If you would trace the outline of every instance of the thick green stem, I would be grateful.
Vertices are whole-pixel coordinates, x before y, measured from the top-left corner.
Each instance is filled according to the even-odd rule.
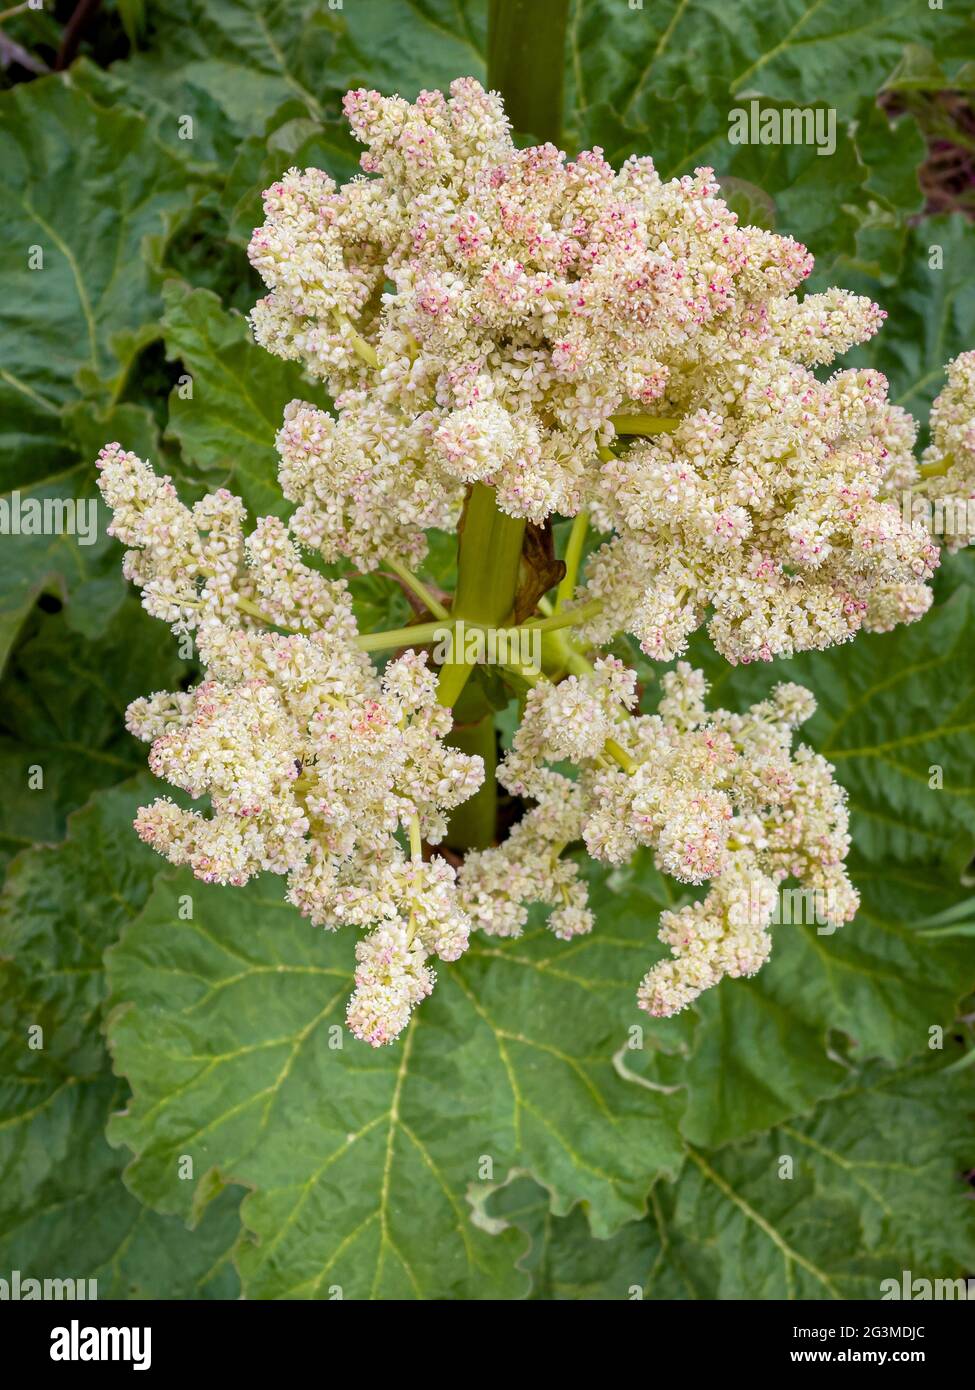
[[[474,485],[468,501],[458,549],[458,580],[451,612],[454,618],[500,628],[514,607],[525,522],[507,516],[498,509],[493,489],[479,483]],[[485,761],[485,781],[478,793],[451,813],[447,843],[457,849],[486,848],[494,840],[497,805],[496,766],[496,739],[492,710],[488,707],[477,723],[456,728],[447,741],[462,751],[479,753]],[[437,697],[440,704],[456,706],[473,668],[462,661],[453,661],[440,668]]]
[[[464,617],[488,625],[500,625],[511,613],[514,606],[525,525],[524,519],[512,517],[498,508],[494,489],[482,483],[475,483],[472,488],[466,511],[459,547],[458,578],[452,614],[454,618]]]
[[[502,513],[496,505],[494,489],[478,482],[471,488],[458,549],[458,579],[451,617],[490,627],[502,627],[514,607],[525,522]],[[462,660],[446,663],[441,669],[438,688],[438,700],[442,705],[454,706],[471,674],[472,667]]]
[[[558,144],[561,140],[565,38],[569,0],[489,0],[488,53],[488,86],[503,96],[509,118],[515,130]],[[471,489],[458,548],[458,581],[450,616],[492,626],[502,626],[514,609],[525,524],[499,511],[493,489],[479,482]],[[451,818],[448,843],[464,849],[491,845],[495,832],[497,789],[495,776],[496,738],[492,712],[487,711],[477,723],[456,729],[450,740],[458,747],[481,755],[485,762],[485,783],[478,795],[457,809]],[[442,667],[438,687],[439,703],[454,707],[470,675],[471,667],[454,661]]]
[[[476,795],[460,805],[451,814],[446,842],[450,847],[459,850],[488,847],[495,838],[497,811],[497,784],[496,777],[497,745],[493,713],[488,713],[476,724],[459,726],[452,731],[447,740],[450,745],[467,754],[480,754],[485,764],[485,779]]]
[[[569,0],[489,0],[488,41],[488,86],[503,95],[508,116],[515,131],[529,134],[544,142],[560,143],[563,105],[563,59]]]

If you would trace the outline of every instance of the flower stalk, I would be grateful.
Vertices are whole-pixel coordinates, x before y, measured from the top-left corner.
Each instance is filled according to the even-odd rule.
[[[587,532],[589,524],[589,512],[583,509],[574,519],[565,554],[565,574],[558,587],[555,605],[556,612],[570,602],[574,593]]]
[[[636,413],[638,414],[616,414],[611,417],[611,422],[619,435],[649,436],[676,431],[681,421],[676,418],[655,416],[648,414]]]
[[[484,780],[476,794],[456,807],[450,817],[446,841],[452,849],[463,851],[473,848],[484,848],[493,842],[496,834],[498,791],[496,776],[497,758],[497,738],[492,711],[482,716],[475,724],[455,726],[446,742],[462,754],[481,756],[485,771]]]
[[[453,618],[485,626],[501,626],[512,612],[516,593],[525,522],[501,512],[497,505],[494,489],[482,483],[471,486],[458,548],[458,579],[452,613]],[[473,670],[462,658],[445,663],[441,669],[438,687],[438,700],[442,705],[454,707]]]
[[[385,562],[387,566],[416,597],[422,602],[429,612],[438,618],[445,619],[449,617],[448,609],[435,597],[426,584],[403,563],[394,557],[387,556]]]
[[[563,54],[568,14],[568,0],[490,0],[488,24],[488,87],[502,93],[514,130],[535,136],[540,142],[559,144],[561,139],[563,106]]]

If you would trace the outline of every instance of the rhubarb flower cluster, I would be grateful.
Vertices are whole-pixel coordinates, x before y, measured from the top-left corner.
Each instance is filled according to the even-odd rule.
[[[794,240],[736,222],[709,169],[663,182],[649,158],[631,158],[615,172],[597,148],[569,162],[553,145],[515,149],[500,100],[471,79],[458,79],[445,95],[424,91],[414,104],[360,89],[344,100],[367,176],[338,187],[322,170],[291,170],[265,194],[266,222],[253,234],[250,257],[271,291],[252,312],[257,340],[323,379],[336,399],[338,421],[308,403],[292,402],[278,440],[284,494],[297,503],[294,534],[330,560],[344,554],[366,569],[388,553],[410,562],[423,556],[426,527],[453,525],[466,484],[493,485],[500,509],[535,522],[588,509],[612,537],[595,557],[580,597],[603,600],[586,633],[594,643],[629,630],[654,659],[671,660],[705,621],[719,652],[735,663],[819,648],[923,614],[938,553],[922,523],[907,519],[885,490],[902,452],[895,447],[903,413],[887,401],[887,382],[877,371],[842,371],[822,382],[813,372],[879,329],[885,314],[868,300],[837,289],[800,299],[793,293],[812,269],[812,257]]]
[[[859,629],[886,630],[892,605],[903,622],[922,616],[931,601],[927,581],[940,561],[938,549],[925,527],[888,497],[890,473],[900,458],[889,446],[899,422],[887,400],[887,379],[873,371],[843,371],[822,384],[808,367],[746,341],[738,360],[720,365],[667,407],[680,422],[654,439],[639,440],[603,464],[599,519],[616,534],[593,556],[580,597],[602,599],[602,611],[587,624],[590,639],[603,642],[620,625],[637,637],[645,653],[667,661],[685,650],[688,638],[705,620],[715,648],[732,664],[827,647],[852,638]]]
[[[135,826],[141,837],[176,865],[188,865],[202,881],[240,886],[262,871],[286,876],[288,899],[315,924],[334,928],[344,922],[375,930],[361,942],[349,1022],[355,1034],[377,1045],[400,1033],[414,1004],[432,988],[429,955],[452,961],[466,948],[470,926],[457,897],[453,868],[441,859],[428,864],[401,849],[397,831],[434,843],[444,836],[447,813],[475,793],[484,776],[483,761],[446,746],[452,713],[435,702],[435,677],[423,655],[409,650],[379,673],[356,643],[357,631],[345,583],[326,579],[303,565],[283,523],[264,517],[245,540],[242,504],[221,492],[189,509],[180,502],[169,479],[157,477],[146,463],[110,444],[100,455],[100,487],[115,516],[111,531],[129,546],[125,571],[143,590],[144,607],[182,632],[193,630],[206,678],[190,692],[160,692],[133,702],[126,713],[129,732],[149,743],[152,772],[193,799],[209,798],[209,815],[162,797],[139,811]]]
[[[555,936],[564,940],[590,932],[594,919],[588,904],[588,893],[576,861],[559,857],[567,846],[581,837],[582,807],[578,786],[562,775],[548,770],[542,771],[533,783],[536,806],[517,823],[501,846],[467,853],[459,875],[460,899],[473,924],[492,936],[519,937],[527,923],[530,905],[537,902],[551,909],[546,923]]]
[[[791,748],[794,729],[815,711],[813,696],[800,686],[783,684],[744,714],[705,710],[705,677],[682,662],[662,679],[664,693],[656,716],[632,715],[635,675],[610,657],[596,662],[593,674],[535,687],[498,778],[511,791],[539,802],[504,846],[467,857],[460,876],[461,898],[470,916],[490,934],[516,935],[526,923],[528,902],[554,903],[564,890],[577,931],[589,929],[583,885],[571,861],[559,869],[554,861],[572,838],[581,837],[593,858],[620,864],[646,845],[660,871],[692,886],[711,880],[705,900],[662,916],[660,938],[673,949],[673,958],[651,969],[639,991],[640,1005],[653,1015],[672,1015],[724,976],[752,975],[769,955],[771,925],[781,882],[794,878],[812,897],[812,917],[833,929],[853,919],[859,900],[842,866],[849,844],[844,790],[833,780],[831,766],[807,747]],[[579,766],[578,780],[571,783],[545,765],[568,758]],[[567,935],[562,907],[549,923],[558,935]],[[525,849],[541,872],[525,869]]]

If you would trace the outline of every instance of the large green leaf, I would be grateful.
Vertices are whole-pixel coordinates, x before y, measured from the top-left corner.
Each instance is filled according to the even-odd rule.
[[[864,1078],[853,1077],[839,1098],[753,1142],[707,1156],[695,1151],[669,1201],[662,1201],[657,1267],[651,1270],[647,1291],[653,1296],[686,1296],[686,1280],[703,1297],[879,1298],[883,1278],[900,1278],[903,1269],[930,1276],[954,1278],[970,1270],[975,1259],[975,1212],[961,1176],[972,1165],[972,1090],[962,1079],[939,1073],[900,1074],[877,1069]],[[794,1159],[794,1177],[780,1177],[782,1157]]]
[[[506,1229],[512,1224],[531,1233],[532,1246],[523,1264],[533,1274],[533,1296],[542,1298],[667,1299],[881,1299],[883,1280],[894,1279],[900,1288],[905,1269],[915,1277],[959,1279],[975,1264],[975,1209],[962,1176],[975,1160],[972,1119],[975,1105],[970,1084],[942,1069],[917,1068],[901,1073],[877,1068],[850,1077],[841,1094],[809,1113],[749,1143],[730,1146],[713,1155],[691,1148],[678,1182],[655,1187],[650,1217],[606,1241],[592,1240],[580,1215],[553,1220],[542,1192],[524,1178],[488,1196],[484,1217]]]
[[[17,409],[20,393],[11,390],[13,413],[7,417],[13,435],[6,458],[0,453],[0,483],[3,506],[20,519],[0,545],[0,672],[26,617],[41,593],[55,595],[66,607],[69,624],[76,630],[95,636],[103,634],[123,601],[127,588],[121,574],[119,549],[106,533],[111,517],[97,490],[94,461],[100,448],[110,440],[121,439],[142,457],[158,456],[158,432],[154,417],[146,407],[130,402],[107,406],[82,397],[57,412],[52,409],[35,432],[33,419]],[[42,519],[40,533],[22,534],[37,524],[29,515],[34,508]]]
[[[671,1020],[650,1020],[633,1013],[643,1030],[616,1059],[623,1073],[652,1087],[680,1086],[684,1104],[680,1130],[690,1141],[711,1147],[752,1134],[807,1109],[843,1086],[849,1065],[880,1057],[898,1064],[926,1050],[932,1025],[950,1029],[962,999],[975,987],[975,967],[969,942],[960,936],[928,936],[918,924],[930,914],[956,904],[966,893],[959,883],[892,860],[882,864],[853,863],[852,875],[863,896],[856,920],[835,933],[821,932],[814,924],[784,923],[773,928],[772,958],[752,979],[728,980],[702,995],[691,1010]],[[609,876],[616,889],[615,901],[605,900],[598,931],[623,924],[634,940],[630,987],[667,951],[655,938],[660,908],[688,900],[669,882],[649,870],[641,857],[632,867]],[[670,1054],[677,1048],[687,1059],[678,1067]]]
[[[530,1236],[529,1249],[518,1263],[532,1278],[530,1298],[538,1300],[610,1300],[630,1297],[633,1289],[642,1293],[651,1238],[645,1221],[631,1222],[610,1239],[593,1238],[583,1211],[577,1208],[566,1217],[553,1217],[545,1190],[528,1177],[520,1174],[504,1185],[481,1194],[478,1219],[496,1232],[513,1225]],[[651,1211],[658,1201],[658,1193],[652,1193]]]
[[[471,1221],[467,1194],[517,1167],[529,1169],[549,1189],[555,1211],[586,1200],[594,1228],[605,1233],[644,1210],[648,1186],[679,1159],[677,1096],[630,1085],[614,1061],[635,1018],[635,969],[644,925],[630,918],[607,921],[607,930],[567,947],[539,928],[515,942],[476,943],[463,960],[441,971],[437,987],[397,1046],[375,1052],[351,1039],[341,1026],[351,975],[351,933],[323,937],[282,902],[274,879],[232,892],[202,886],[181,875],[161,879],[152,899],[108,957],[115,1005],[109,1032],[117,1067],[135,1092],[126,1113],[112,1121],[110,1137],[136,1151],[125,1177],[132,1192],[162,1212],[188,1212],[195,1194],[176,1177],[178,1155],[191,1154],[201,1183],[211,1172],[253,1188],[241,1207],[244,1222],[258,1243],[243,1248],[239,1262],[249,1296],[324,1296],[339,1284],[347,1297],[474,1297],[518,1295],[524,1280],[512,1267],[518,1242],[492,1243]],[[179,919],[178,898],[192,894],[193,920]]]
[[[672,0],[632,7],[609,0],[573,0],[569,30],[569,95],[566,140],[571,147],[601,143],[614,161],[629,153],[650,154],[666,178],[710,163],[722,177],[756,186],[775,207],[775,230],[797,236],[815,254],[820,272],[830,275],[836,260],[869,268],[888,283],[897,276],[907,216],[917,208],[917,169],[925,151],[922,139],[909,118],[892,125],[874,106],[875,97],[910,42],[924,37],[946,56],[967,42],[969,53],[975,38],[968,17],[920,7],[911,0],[889,0],[852,19],[844,0],[785,0],[773,6],[750,0],[729,7],[720,0]],[[762,110],[812,108],[835,118],[835,151],[830,152],[825,129],[816,136],[821,145],[735,145],[729,139],[731,111],[748,107],[754,97]],[[731,203],[749,221],[748,208]]]
[[[59,474],[75,462],[73,450],[63,436],[62,421],[58,406],[41,395],[20,378],[15,376],[4,367],[0,367],[0,490],[6,492],[18,486],[27,486],[52,473]]]
[[[857,152],[867,174],[859,204],[846,209],[856,222],[856,247],[853,253],[829,268],[821,265],[807,287],[809,292],[827,288],[834,283],[847,284],[851,273],[869,274],[878,283],[874,295],[896,310],[897,290],[910,229],[908,220],[921,212],[924,202],[918,173],[928,147],[916,123],[908,114],[892,119],[870,93],[863,98],[853,129]]]
[[[197,75],[189,64],[182,70],[172,49],[168,54],[141,52],[106,69],[83,58],[71,66],[71,83],[103,108],[127,107],[143,116],[153,137],[183,164],[186,197],[189,202],[200,187],[222,179],[222,173],[235,156],[240,133],[230,113],[221,102],[219,90],[209,88],[204,78]],[[250,85],[256,87],[261,80],[255,75]],[[235,88],[239,98],[240,81]]]
[[[108,79],[86,74],[85,79],[101,97],[113,87],[146,112],[161,137],[176,145],[179,115],[194,114],[200,134],[196,147],[204,158],[225,156],[229,131],[239,140],[261,134],[274,111],[290,98],[301,103],[307,115],[318,120],[339,118],[341,94],[362,84],[400,92],[412,99],[422,87],[444,86],[461,74],[483,77],[487,4],[450,0],[357,0],[340,6],[325,0],[171,0],[164,6],[150,6],[147,48],[112,66]]]
[[[45,1029],[44,1061],[56,1061],[62,1070],[82,1077],[96,1074],[103,1065],[105,1052],[101,1031],[101,1009],[105,993],[102,952],[116,940],[122,924],[142,910],[161,861],[134,834],[131,824],[138,806],[153,794],[154,780],[145,770],[116,787],[95,793],[87,805],[70,815],[67,837],[58,846],[36,847],[19,855],[11,866],[0,900],[4,967],[21,991],[18,1007]]]
[[[163,627],[145,614],[130,594],[117,610],[109,634],[94,641],[69,628],[67,610],[51,613],[40,611],[12,658],[0,689],[0,773],[5,793],[0,805],[0,851],[11,851],[36,841],[52,842],[63,838],[66,815],[84,804],[93,790],[119,782],[145,767],[145,749],[123,728],[126,703],[150,689],[173,689],[194,674],[194,666],[178,660],[176,644]]]
[[[870,173],[865,188],[897,212],[906,229],[906,219],[921,212],[923,205],[918,170],[926,154],[926,143],[914,120],[905,115],[892,119],[870,94],[861,104],[856,120],[856,140],[859,153]]]
[[[158,334],[159,301],[151,267],[179,215],[184,196],[178,162],[155,142],[142,119],[128,111],[103,111],[72,86],[69,76],[20,85],[0,97],[0,133],[5,151],[0,170],[0,296],[5,308],[0,350],[0,488],[25,500],[93,503],[93,454],[77,467],[78,450],[92,441],[82,417],[98,410],[107,429],[125,421],[127,408],[116,405],[139,351]],[[71,602],[91,631],[106,624],[121,598],[121,584],[104,533],[107,514],[100,505],[96,542],[80,546],[72,534],[27,534],[5,536],[0,557],[0,667],[38,594],[54,589]],[[17,510],[17,499],[8,496],[7,505]],[[93,399],[79,403],[79,392]]]
[[[599,101],[609,101],[623,120],[635,121],[651,110],[657,94],[672,98],[683,87],[700,88],[709,82],[720,82],[729,96],[758,93],[791,105],[827,104],[837,109],[841,118],[853,116],[862,93],[877,92],[897,66],[906,45],[923,41],[951,60],[970,55],[973,39],[970,15],[960,6],[930,7],[912,0],[886,0],[864,8],[853,8],[844,0],[781,0],[772,6],[761,0],[740,0],[733,6],[721,0],[655,0],[635,9],[613,0],[573,0],[569,36],[573,102],[583,110]]]
[[[178,440],[185,460],[212,477],[212,486],[225,484],[244,499],[252,515],[285,515],[289,509],[277,481],[278,456],[273,443],[282,423],[285,404],[296,397],[321,402],[321,392],[307,382],[296,365],[273,357],[253,342],[246,320],[237,312],[224,310],[215,294],[170,280],[165,287],[166,312],[163,322],[168,356],[179,361],[192,379],[190,396],[184,385],[177,385],[170,398],[169,435]]]
[[[342,30],[329,69],[329,85],[341,91],[362,85],[400,93],[412,101],[422,88],[446,88],[454,78],[467,75],[485,80],[487,4],[458,0],[399,0],[392,11],[387,0],[359,0],[342,8]]]
[[[143,105],[165,139],[177,142],[179,115],[193,115],[203,134],[199,152],[226,157],[228,133],[239,139],[262,131],[265,121],[287,98],[298,97],[314,117],[326,114],[321,98],[342,18],[325,0],[171,0],[164,6],[150,6],[146,47],[110,67],[109,79],[124,85],[132,102]]]
[[[975,283],[970,272],[975,252],[975,227],[961,215],[927,218],[911,231],[906,247],[901,275],[895,289],[889,290],[865,278],[848,277],[849,287],[874,296],[890,313],[879,335],[864,349],[858,349],[847,358],[852,365],[870,365],[883,371],[891,381],[891,398],[925,422],[929,405],[944,384],[944,367],[950,359],[975,345]]]
[[[134,915],[145,901],[159,862],[132,834],[131,819],[150,791],[150,779],[144,775],[137,784],[100,794],[71,820],[68,837],[60,848],[27,851],[14,862],[0,903],[0,1089],[4,1119],[0,1127],[0,1267],[20,1270],[23,1277],[97,1279],[99,1297],[233,1297],[237,1281],[227,1258],[239,1231],[236,1194],[228,1192],[212,1207],[199,1231],[191,1234],[179,1220],[160,1217],[140,1206],[122,1187],[120,1159],[103,1138],[107,1116],[121,1102],[120,1086],[112,1077],[99,1029],[104,983],[101,955],[127,917]]]
[[[16,87],[0,96],[0,134],[6,149],[0,169],[0,292],[5,308],[4,334],[0,344],[0,366],[6,383],[31,400],[59,407],[74,396],[80,378],[88,391],[116,399],[141,344],[156,334],[159,305],[146,248],[158,254],[184,202],[184,179],[178,161],[153,139],[142,117],[123,109],[104,111],[71,85],[70,77],[53,77]]]
[[[79,627],[102,632],[124,596],[124,584],[116,566],[117,550],[105,535],[108,514],[95,489],[92,469],[73,463],[67,467],[9,491],[2,500],[8,516],[17,518],[17,528],[33,527],[39,517],[43,528],[40,534],[5,533],[0,536],[0,664],[1,673],[24,620],[42,591],[58,595]]]
[[[799,1112],[844,1085],[848,1057],[861,1061],[878,1057],[900,1063],[926,1050],[933,1026],[950,1029],[960,1002],[975,985],[975,964],[969,942],[953,937],[927,937],[917,924],[928,914],[958,902],[961,892],[925,878],[920,869],[894,863],[851,869],[863,899],[857,919],[833,935],[821,935],[813,925],[781,925],[773,929],[773,959],[752,979],[724,983],[697,1001],[698,1024],[686,1071],[687,1105],[681,1128],[690,1141],[710,1146],[755,1133]]]

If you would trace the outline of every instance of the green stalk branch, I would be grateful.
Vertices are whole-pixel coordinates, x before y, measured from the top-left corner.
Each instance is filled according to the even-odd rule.
[[[514,130],[557,145],[561,143],[563,104],[563,59],[569,0],[489,0],[488,25],[488,86],[502,94]]]
[[[620,414],[611,416],[611,421],[618,434],[646,436],[672,432],[676,430],[681,422],[678,418],[656,416],[639,414]]]
[[[360,650],[368,652],[375,652],[411,646],[422,646],[435,641],[444,633],[445,625],[442,619],[433,622],[373,633],[360,635],[356,643]]]
[[[289,634],[294,630],[288,626],[278,623],[256,604],[238,593],[236,597],[236,605],[239,610],[248,614],[279,633]]]
[[[921,465],[919,471],[922,478],[928,478],[946,475],[955,460],[952,454],[947,453],[937,463]]]
[[[397,559],[387,556],[384,562],[397,576],[407,588],[411,590],[434,616],[444,619],[450,617],[447,609],[432,593],[420,578],[413,573],[407,566]]]
[[[590,617],[594,616],[602,609],[602,600],[595,599],[577,608],[560,612],[556,611],[549,615],[539,619],[531,619],[519,628],[509,629],[513,633],[528,631],[549,632],[580,625]]]
[[[333,312],[333,316],[338,326],[345,331],[356,354],[370,367],[374,369],[378,366],[378,356],[375,350],[356,330],[347,316],[336,308]]]
[[[463,621],[464,632],[479,630],[495,634],[498,645],[504,648],[525,632],[539,631],[545,633],[579,625],[598,612],[602,606],[602,600],[593,600],[583,606],[529,621],[519,626],[507,628],[476,622],[470,619],[455,620],[447,613],[444,619],[361,635],[356,640],[358,649],[369,652],[388,650],[400,647],[425,645],[440,640],[449,632],[457,634],[459,621]]]
[[[630,757],[615,739],[607,739],[604,745],[603,753],[610,757],[629,774],[636,771],[638,764]]]
[[[581,558],[589,523],[589,514],[584,509],[574,518],[565,554],[565,574],[557,589],[555,607],[557,611],[572,599],[576,585]]]

